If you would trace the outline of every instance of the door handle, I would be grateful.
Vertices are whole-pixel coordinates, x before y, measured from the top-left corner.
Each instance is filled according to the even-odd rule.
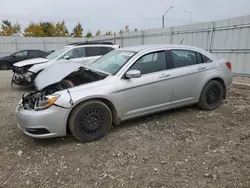
[[[207,67],[202,66],[199,66],[197,70],[203,70]]]
[[[164,73],[160,75],[159,78],[163,78],[170,77],[170,74],[164,74]]]

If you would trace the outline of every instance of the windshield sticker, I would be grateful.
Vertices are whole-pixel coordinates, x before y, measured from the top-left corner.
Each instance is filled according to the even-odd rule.
[[[129,56],[130,57],[134,55],[134,53],[130,52],[122,52],[121,55],[124,56]]]

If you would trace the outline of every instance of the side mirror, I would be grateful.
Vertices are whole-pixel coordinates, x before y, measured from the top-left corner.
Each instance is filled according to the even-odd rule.
[[[64,56],[63,59],[66,60],[70,60],[70,57],[68,56]]]
[[[16,56],[14,55],[10,55],[14,58],[16,58]]]
[[[126,78],[130,78],[128,79],[133,78],[137,78],[141,77],[141,72],[138,70],[131,70],[126,73]]]

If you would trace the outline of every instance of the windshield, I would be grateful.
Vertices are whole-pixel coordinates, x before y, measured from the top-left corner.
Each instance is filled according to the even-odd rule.
[[[53,59],[57,57],[63,53],[67,50],[69,49],[66,47],[63,48],[58,50],[57,50],[54,52],[50,54],[45,58],[48,59]]]
[[[97,69],[113,74],[117,73],[121,68],[135,53],[136,52],[127,51],[115,50],[103,56],[97,60],[92,64],[89,66],[95,69]]]

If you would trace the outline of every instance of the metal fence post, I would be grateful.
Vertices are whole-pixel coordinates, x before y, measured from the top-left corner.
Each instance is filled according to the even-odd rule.
[[[16,51],[19,51],[18,47],[18,43],[17,38],[15,38],[14,43],[15,43]]]
[[[214,26],[214,22],[212,22],[212,27],[211,27],[209,39],[208,44],[208,51],[211,52],[212,41],[213,39]]]
[[[43,40],[44,51],[46,51],[46,46],[45,37]]]
[[[116,44],[116,32],[114,32],[114,44]]]
[[[174,43],[173,42],[173,27],[170,27],[170,44]]]
[[[120,37],[121,43],[121,47],[123,47],[123,36],[121,31],[120,33]]]
[[[142,29],[141,34],[141,44],[144,45],[144,33]]]

